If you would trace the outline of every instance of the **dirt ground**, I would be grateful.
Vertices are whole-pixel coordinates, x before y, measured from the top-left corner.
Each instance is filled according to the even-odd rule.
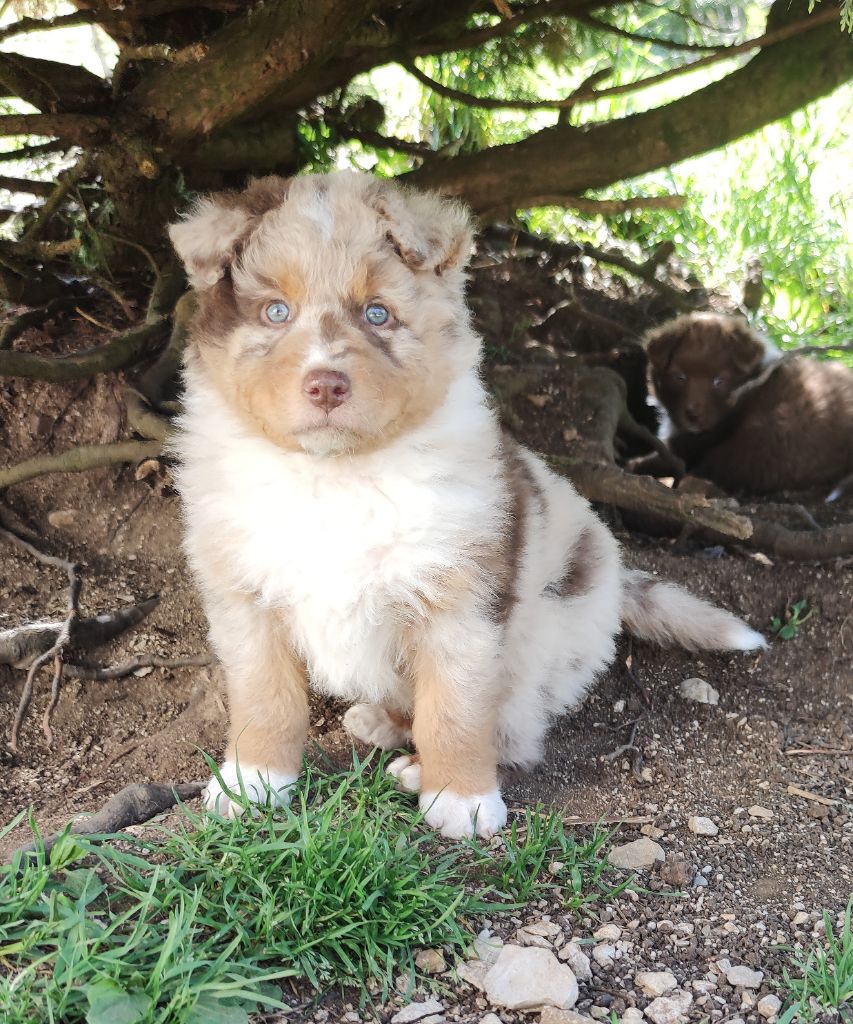
[[[647,893],[622,897],[604,913],[623,929],[615,959],[582,985],[578,1009],[598,1015],[645,1004],[630,978],[637,969],[672,970],[682,987],[700,981],[689,1016],[697,1020],[757,1020],[753,994],[725,984],[703,992],[701,982],[719,958],[759,968],[779,981],[784,955],[777,946],[812,942],[821,909],[838,913],[853,893],[853,569],[848,563],[795,564],[631,534],[611,515],[630,563],[666,576],[731,609],[764,632],[788,604],[805,598],[815,612],[792,641],[776,641],[761,655],[698,655],[622,641],[618,659],[579,712],[556,723],[544,762],[535,772],[506,779],[510,807],[544,800],[583,822],[629,819],[615,840],[621,844],[651,830],[669,856],[666,868],[644,878]],[[0,822],[31,804],[42,827],[51,831],[79,811],[94,809],[129,781],[189,781],[206,775],[199,747],[219,755],[224,717],[213,669],[151,670],[113,683],[66,680],[53,721],[54,742],[49,748],[40,727],[50,684],[42,674],[17,754],[0,744]],[[177,497],[158,493],[126,468],[47,478],[11,488],[2,504],[43,548],[83,563],[85,614],[109,610],[158,593],[161,602],[149,619],[96,657],[104,665],[141,652],[175,656],[205,651],[205,625],[180,549],[181,519]],[[0,379],[0,448],[6,461],[86,441],[112,440],[123,430],[116,379],[100,378],[89,384],[45,386]],[[0,541],[0,628],[63,612],[66,580]],[[562,428],[555,416],[559,387],[550,385],[545,404],[518,398],[519,419],[532,446],[557,451]],[[312,718],[314,736],[328,750],[345,760],[349,746],[339,723],[344,707],[318,700]],[[474,987],[454,984],[444,1003],[448,1019],[478,1020],[488,1007]],[[24,672],[0,666],[0,723],[7,734],[24,682]],[[601,921],[563,918],[557,906],[530,908],[533,920],[551,915],[563,935],[588,938]],[[695,703],[680,696],[679,683],[698,676],[719,691],[719,706]],[[696,837],[686,824],[693,815],[709,816],[720,829],[716,837]],[[33,331],[21,344],[53,351],[54,339]],[[20,829],[8,837],[0,856],[27,838]],[[848,497],[834,514],[850,520],[853,504]],[[502,352],[492,359],[512,366],[518,353]],[[519,920],[494,926],[510,939]]]

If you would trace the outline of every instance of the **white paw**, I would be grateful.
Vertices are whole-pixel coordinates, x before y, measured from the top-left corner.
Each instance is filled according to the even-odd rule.
[[[246,809],[241,791],[240,778],[249,804],[265,806],[271,803],[280,806],[288,805],[291,795],[291,788],[297,780],[297,776],[277,772],[272,770],[239,765],[239,778],[236,762],[226,761],[221,765],[220,774],[225,786],[215,777],[211,779],[202,795],[205,808],[226,818],[233,818],[242,815]],[[226,789],[235,794],[233,799],[227,794]]]
[[[411,732],[395,723],[383,707],[377,704],[359,703],[349,708],[343,718],[343,726],[353,737],[366,743],[384,750],[396,749],[407,744],[411,739]]]
[[[456,839],[470,837],[475,834],[483,838],[489,838],[502,829],[506,822],[507,809],[498,789],[481,795],[462,796],[446,789],[438,793],[432,792],[422,793],[419,802],[426,822],[447,838]]]
[[[402,755],[391,762],[386,766],[386,771],[397,779],[401,788],[409,792],[416,793],[420,792],[421,782],[421,764],[408,755]]]

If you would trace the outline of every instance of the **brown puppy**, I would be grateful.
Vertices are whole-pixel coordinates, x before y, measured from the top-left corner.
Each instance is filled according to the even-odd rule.
[[[712,313],[686,314],[647,333],[645,340],[654,391],[671,419],[670,447],[685,463],[690,473],[707,479],[730,492],[760,494],[835,486],[853,471],[853,372],[841,365],[802,358],[782,357],[740,319]]]

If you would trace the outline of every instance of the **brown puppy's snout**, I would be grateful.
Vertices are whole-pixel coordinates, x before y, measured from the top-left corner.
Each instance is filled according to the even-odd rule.
[[[344,403],[351,395],[351,383],[349,378],[341,372],[329,370],[315,370],[308,373],[303,382],[303,391],[311,402],[316,406],[328,412]]]

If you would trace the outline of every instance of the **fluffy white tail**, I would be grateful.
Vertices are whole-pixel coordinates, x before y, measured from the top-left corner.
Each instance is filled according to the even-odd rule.
[[[767,644],[763,636],[749,627],[734,615],[695,596],[685,589],[672,583],[661,581],[646,573],[633,570],[624,570],[622,619],[627,629],[637,637],[665,646],[676,644],[687,649],[730,650],[746,651],[764,648]]]

